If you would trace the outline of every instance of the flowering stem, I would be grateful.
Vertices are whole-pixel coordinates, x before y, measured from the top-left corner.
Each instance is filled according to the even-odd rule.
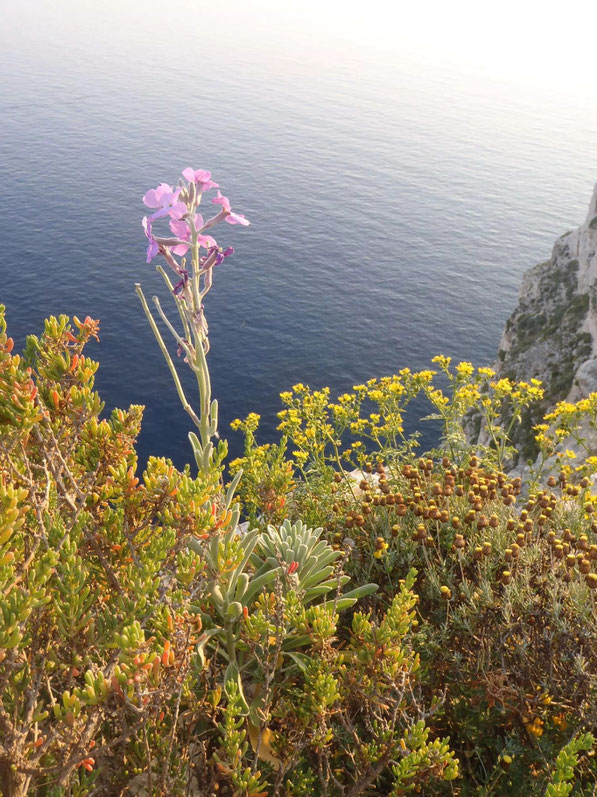
[[[186,350],[185,342],[181,336],[177,332],[166,316],[164,312],[161,307],[161,305],[157,296],[153,296],[153,301],[160,316],[162,320],[169,330],[177,342]]]
[[[197,339],[195,349],[196,355],[193,369],[196,375],[200,396],[200,404],[201,424],[200,428],[201,440],[203,447],[208,446],[212,434],[210,434],[211,418],[211,386],[208,368],[202,341]],[[214,429],[214,435],[218,432]]]
[[[248,226],[249,222],[243,215],[232,212],[229,200],[219,192],[213,203],[222,205],[218,215],[204,223],[203,218],[196,213],[203,191],[219,186],[211,180],[211,173],[204,170],[194,170],[189,167],[181,173],[186,182],[179,181],[179,186],[175,188],[164,183],[146,193],[143,198],[144,205],[155,210],[151,217],[143,217],[142,224],[148,242],[147,263],[159,253],[179,279],[175,287],[162,266],[157,267],[174,298],[182,324],[182,332],[178,333],[174,325],[168,319],[157,297],[152,297],[158,314],[186,356],[185,361],[195,374],[200,396],[199,412],[195,413],[187,400],[173,362],[139,285],[135,287],[147,317],[173,377],[178,394],[184,409],[191,417],[199,433],[190,435],[198,468],[206,473],[220,464],[226,450],[226,445],[219,446],[216,453],[211,440],[217,438],[218,404],[211,397],[211,385],[206,356],[209,350],[208,327],[204,317],[202,301],[212,286],[212,268],[233,252],[232,247],[222,250],[211,236],[202,235],[203,231],[222,221]],[[156,237],[151,224],[159,218],[168,221],[172,235],[167,237]],[[185,258],[179,261],[173,255],[181,256],[190,251],[191,264],[187,271]],[[205,247],[207,255],[200,257],[200,247]]]
[[[185,411],[189,414],[195,425],[200,429],[202,424],[186,398],[185,394],[176,369],[165,344],[151,312],[148,306],[140,284],[136,282],[135,287],[136,292],[139,297],[145,313],[155,337],[167,363],[175,383],[179,398]]]
[[[185,307],[181,301],[177,300],[176,303],[178,310],[184,329],[187,340],[191,340],[191,332],[188,320],[183,308]],[[160,265],[157,265],[157,270],[162,276],[168,287],[172,295],[174,295],[174,287],[169,277],[164,268]]]

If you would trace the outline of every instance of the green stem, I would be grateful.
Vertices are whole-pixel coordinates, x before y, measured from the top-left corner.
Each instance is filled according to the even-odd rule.
[[[152,330],[169,368],[174,381],[179,398],[184,409],[189,415],[197,428],[201,429],[201,422],[187,400],[176,369],[165,344],[151,312],[148,306],[140,284],[136,282],[135,287],[136,292],[140,299],[143,308]]]
[[[184,305],[180,300],[176,300],[176,304],[184,329],[186,338],[190,341],[191,337],[191,332],[188,320],[184,310]],[[160,264],[155,269],[161,274],[172,295],[175,289],[174,288],[170,279],[164,268]]]

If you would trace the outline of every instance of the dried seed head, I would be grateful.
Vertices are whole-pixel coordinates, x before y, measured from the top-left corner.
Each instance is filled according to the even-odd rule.
[[[579,569],[581,573],[585,575],[590,573],[591,568],[591,564],[589,560],[582,558],[579,563]]]

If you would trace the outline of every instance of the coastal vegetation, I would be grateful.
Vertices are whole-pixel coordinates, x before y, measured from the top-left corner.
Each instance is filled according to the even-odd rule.
[[[98,365],[86,355],[85,345],[100,334],[98,321],[51,317],[18,355],[0,312],[0,788],[4,796],[215,795],[225,797],[401,795],[590,795],[597,780],[595,729],[597,721],[597,498],[591,492],[597,461],[584,447],[583,429],[597,427],[597,393],[573,403],[560,402],[531,430],[538,455],[525,481],[509,472],[518,428],[545,399],[540,381],[497,378],[493,370],[437,356],[428,370],[376,377],[333,399],[329,389],[296,384],[281,394],[278,442],[260,445],[258,413],[233,422],[233,430],[244,435],[244,454],[231,462],[218,426],[218,402],[212,398],[208,365],[209,339],[203,306],[217,266],[233,253],[210,236],[217,224],[248,225],[218,190],[218,214],[206,221],[197,211],[203,193],[217,187],[208,171],[186,169],[178,188],[163,183],[143,197],[152,214],[144,219],[148,262],[160,255],[168,270],[158,267],[176,307],[178,326],[170,321],[158,298],[148,303],[140,286],[136,291],[174,379],[179,399],[192,424],[191,462],[181,471],[165,458],[151,457],[142,469],[135,448],[144,408],[135,406],[107,414],[93,384]],[[424,396],[440,433],[435,449],[422,452],[418,434],[404,431],[409,405]],[[198,403],[189,402],[177,373],[181,362],[197,379]],[[474,414],[487,444],[470,444],[463,428]],[[154,233],[160,220],[171,228],[166,238]],[[160,330],[173,337],[173,353]]]

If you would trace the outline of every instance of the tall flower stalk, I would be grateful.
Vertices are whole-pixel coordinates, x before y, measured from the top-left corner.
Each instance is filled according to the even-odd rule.
[[[199,406],[197,411],[187,398],[174,362],[139,283],[135,287],[150,325],[172,375],[180,401],[198,431],[189,434],[198,468],[206,475],[213,466],[219,466],[226,455],[227,446],[222,440],[215,449],[212,441],[218,438],[218,401],[212,398],[210,376],[206,358],[209,350],[208,327],[204,312],[204,300],[213,283],[213,269],[234,252],[232,248],[221,248],[213,237],[205,232],[222,222],[246,227],[250,222],[242,215],[232,211],[229,200],[218,191],[211,203],[221,206],[219,212],[207,221],[197,211],[204,192],[220,187],[212,180],[210,171],[188,168],[182,172],[182,178],[176,188],[164,183],[146,192],[143,203],[154,211],[151,215],[143,217],[142,224],[147,240],[147,264],[160,255],[167,268],[161,264],[157,266],[175,302],[180,318],[181,331],[169,320],[157,296],[152,297],[155,311],[175,340],[178,356],[182,356],[196,377],[199,395]],[[154,222],[160,219],[168,222],[170,235],[165,237],[154,234]]]

